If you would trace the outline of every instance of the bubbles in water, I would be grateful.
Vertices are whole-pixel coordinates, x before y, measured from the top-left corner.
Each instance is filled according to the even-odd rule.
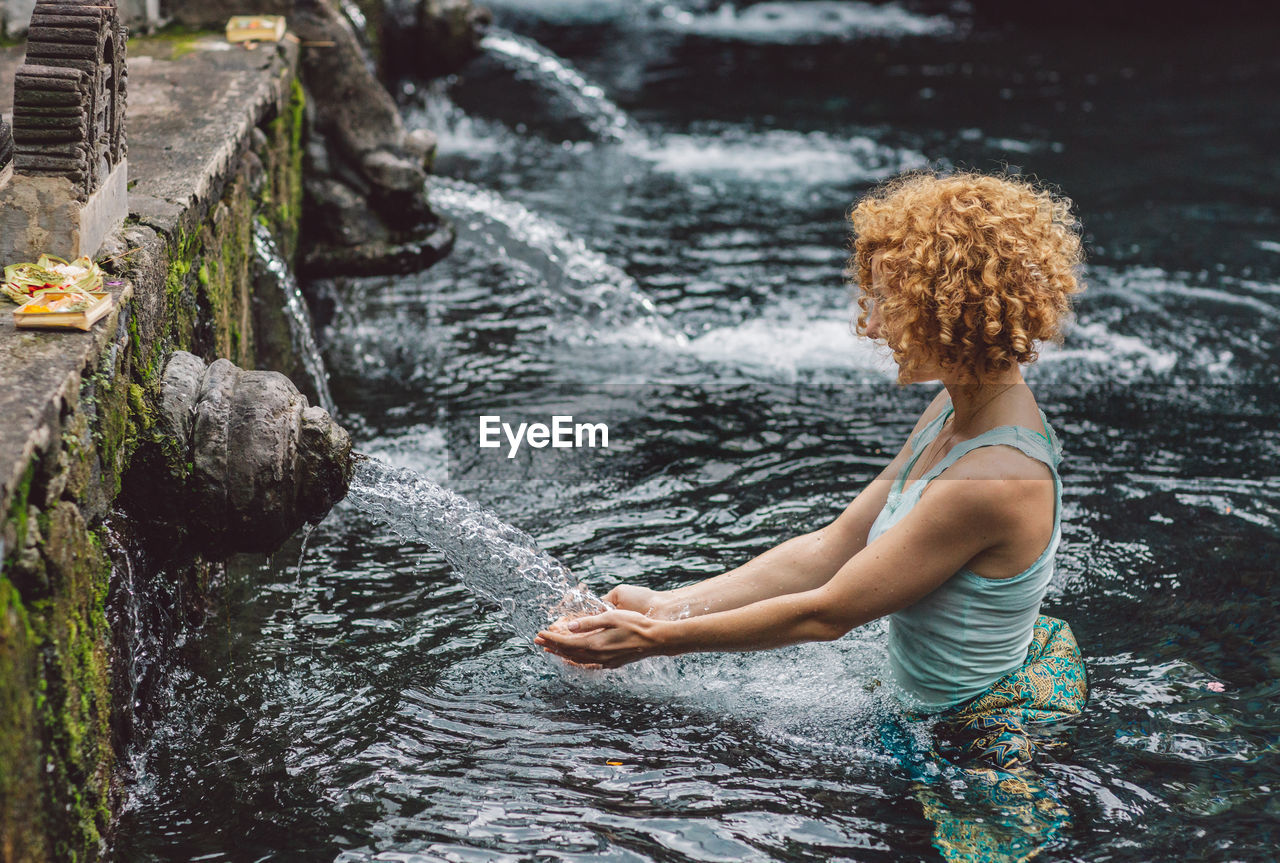
[[[843,184],[880,180],[906,170],[925,168],[929,162],[920,153],[883,146],[865,137],[838,138],[822,132],[805,133],[785,130],[758,132],[726,130],[714,135],[665,135],[658,144],[641,151],[644,157],[653,160],[656,170],[670,173],[721,176],[754,181],[765,180],[814,186],[836,183]]]
[[[875,3],[852,0],[796,0],[792,2],[728,3],[653,0],[495,0],[487,5],[548,20],[582,23],[631,19],[628,26],[634,30],[650,27],[680,34],[759,42],[792,43],[831,39],[851,39],[875,37],[947,36],[961,31],[960,23],[941,15],[925,15],[909,11],[897,2]]]
[[[1078,323],[1070,329],[1062,347],[1052,344],[1040,345],[1040,364],[1047,366],[1065,365],[1074,367],[1106,365],[1115,378],[1139,372],[1152,372],[1158,374],[1167,372],[1177,364],[1178,358],[1175,353],[1152,345],[1141,338],[1116,332],[1101,322]]]
[[[831,308],[829,296],[806,298],[786,298],[773,303],[747,319],[710,327],[699,334],[675,340],[651,330],[633,327],[620,329],[600,338],[601,343],[634,347],[649,346],[667,354],[651,359],[665,367],[682,357],[692,357],[708,364],[774,380],[819,382],[826,373],[841,380],[850,376],[896,379],[896,368],[887,349],[871,340],[854,334],[852,326],[853,311]]]

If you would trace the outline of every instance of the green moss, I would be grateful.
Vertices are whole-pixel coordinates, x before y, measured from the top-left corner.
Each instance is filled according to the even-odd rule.
[[[0,737],[0,800],[8,804],[0,807],[0,836],[4,837],[3,852],[5,859],[38,859],[44,856],[44,829],[39,790],[40,738],[36,717],[44,702],[43,679],[39,676],[38,651],[39,643],[18,590],[6,577],[0,575],[0,727],[6,730]]]
[[[109,780],[113,756],[110,744],[110,629],[105,610],[111,567],[98,536],[89,530],[76,503],[61,501],[37,516],[41,525],[40,556],[47,566],[50,582],[49,595],[26,602],[8,576],[0,577],[0,724],[0,803],[0,835],[5,836],[5,859],[96,859],[110,816]]]
[[[142,428],[148,429],[154,424],[154,413],[151,407],[147,404],[143,387],[135,383],[130,383],[128,390],[128,401],[131,413]]]
[[[295,77],[290,84],[290,95],[288,104],[268,125],[268,159],[271,165],[270,183],[262,195],[259,208],[260,214],[269,214],[262,220],[281,241],[281,252],[291,261],[297,250],[303,194],[302,167],[306,96],[299,81]]]
[[[101,467],[100,486],[108,499],[112,499],[119,491],[122,476],[127,465],[136,437],[132,432],[133,419],[129,409],[129,358],[127,353],[120,352],[113,365],[110,357],[105,357],[99,369],[87,379],[82,389],[81,403],[95,405],[92,437]]]
[[[45,796],[50,812],[66,814],[53,837],[55,855],[60,859],[91,859],[96,857],[100,840],[109,823],[109,777],[113,755],[110,744],[110,630],[105,611],[111,564],[75,503],[63,501],[53,508],[44,552],[55,588],[53,598],[43,606],[37,629],[43,643],[46,695],[38,716],[49,751]]]
[[[5,540],[9,550],[6,560],[6,570],[11,561],[21,552],[28,533],[29,503],[32,485],[35,477],[38,463],[33,459],[28,465],[12,494],[10,508],[6,518]]]
[[[138,322],[137,314],[129,314],[127,317],[126,329],[130,339],[130,345],[135,351],[142,349],[141,338]]]
[[[196,280],[199,286],[200,304],[212,323],[213,339],[213,353],[245,367],[252,367],[251,335],[252,321],[252,230],[254,207],[245,178],[239,178],[229,186],[218,206],[220,212],[200,232],[199,261]]]
[[[171,333],[186,334],[194,330],[199,310],[196,296],[187,283],[187,277],[192,268],[192,258],[197,240],[196,236],[180,230],[169,240],[167,251],[168,265],[165,277],[165,289],[167,301],[167,328]]]
[[[225,34],[214,30],[200,30],[178,25],[172,25],[152,34],[130,38],[127,44],[127,50],[130,56],[151,56],[160,59],[177,60],[197,50],[199,40],[208,37],[217,39]]]

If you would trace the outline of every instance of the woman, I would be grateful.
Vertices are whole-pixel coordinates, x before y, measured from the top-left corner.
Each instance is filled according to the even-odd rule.
[[[940,381],[943,389],[926,409],[900,452],[830,525],[783,543],[729,573],[668,592],[621,584],[606,597],[617,610],[554,624],[536,637],[537,644],[577,665],[613,668],[645,657],[699,651],[746,651],[838,638],[856,626],[889,615],[889,657],[894,679],[917,709],[955,716],[980,750],[1004,765],[1028,760],[1031,749],[1018,721],[1078,712],[1085,694],[1083,665],[1066,624],[1038,615],[1060,534],[1061,487],[1057,472],[1060,449],[1019,369],[1037,358],[1037,342],[1059,339],[1081,261],[1080,230],[1067,201],[1017,179],[964,173],[942,177],[919,173],[898,178],[862,200],[850,215],[855,238],[850,274],[859,286],[857,330],[891,347],[902,383]]]

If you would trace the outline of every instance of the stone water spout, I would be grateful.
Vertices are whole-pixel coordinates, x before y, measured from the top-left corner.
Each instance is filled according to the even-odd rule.
[[[207,366],[200,358],[185,352],[174,352],[165,366],[161,409],[157,424],[161,431],[160,458],[149,459],[148,475],[137,480],[130,505],[183,531],[193,547],[220,554],[273,551],[305,522],[319,520],[347,491],[352,471],[351,438],[324,409],[312,406],[282,373],[267,371],[245,371],[222,358]],[[155,476],[160,464],[168,476]]]

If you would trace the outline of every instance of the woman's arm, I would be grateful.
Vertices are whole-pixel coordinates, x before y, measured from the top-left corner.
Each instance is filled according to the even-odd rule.
[[[604,598],[622,609],[636,611],[659,619],[674,620],[729,610],[777,596],[811,590],[826,584],[843,565],[866,546],[871,526],[885,504],[890,487],[911,455],[910,440],[942,410],[947,396],[943,389],[924,412],[896,457],[864,488],[839,517],[823,528],[788,540],[730,571],[694,584],[668,591],[654,591],[629,585],[619,585]]]
[[[1034,511],[1044,483],[960,473],[952,481],[933,484],[909,513],[897,524],[843,565],[826,584],[806,591],[767,598],[741,607],[678,621],[655,620],[633,612],[619,610],[571,621],[541,632],[535,642],[575,663],[612,668],[651,655],[670,655],[698,651],[741,651],[773,648],[800,642],[835,639],[857,626],[908,606],[929,594],[981,552],[1000,546],[1029,528],[1027,513]]]
[[[809,590],[825,584],[841,566],[865,546],[871,523],[884,505],[890,484],[900,466],[895,459],[882,473],[872,480],[837,519],[821,529],[789,539],[730,571],[691,585],[655,594],[650,603],[651,615],[660,619],[673,620],[734,609],[772,597]]]

